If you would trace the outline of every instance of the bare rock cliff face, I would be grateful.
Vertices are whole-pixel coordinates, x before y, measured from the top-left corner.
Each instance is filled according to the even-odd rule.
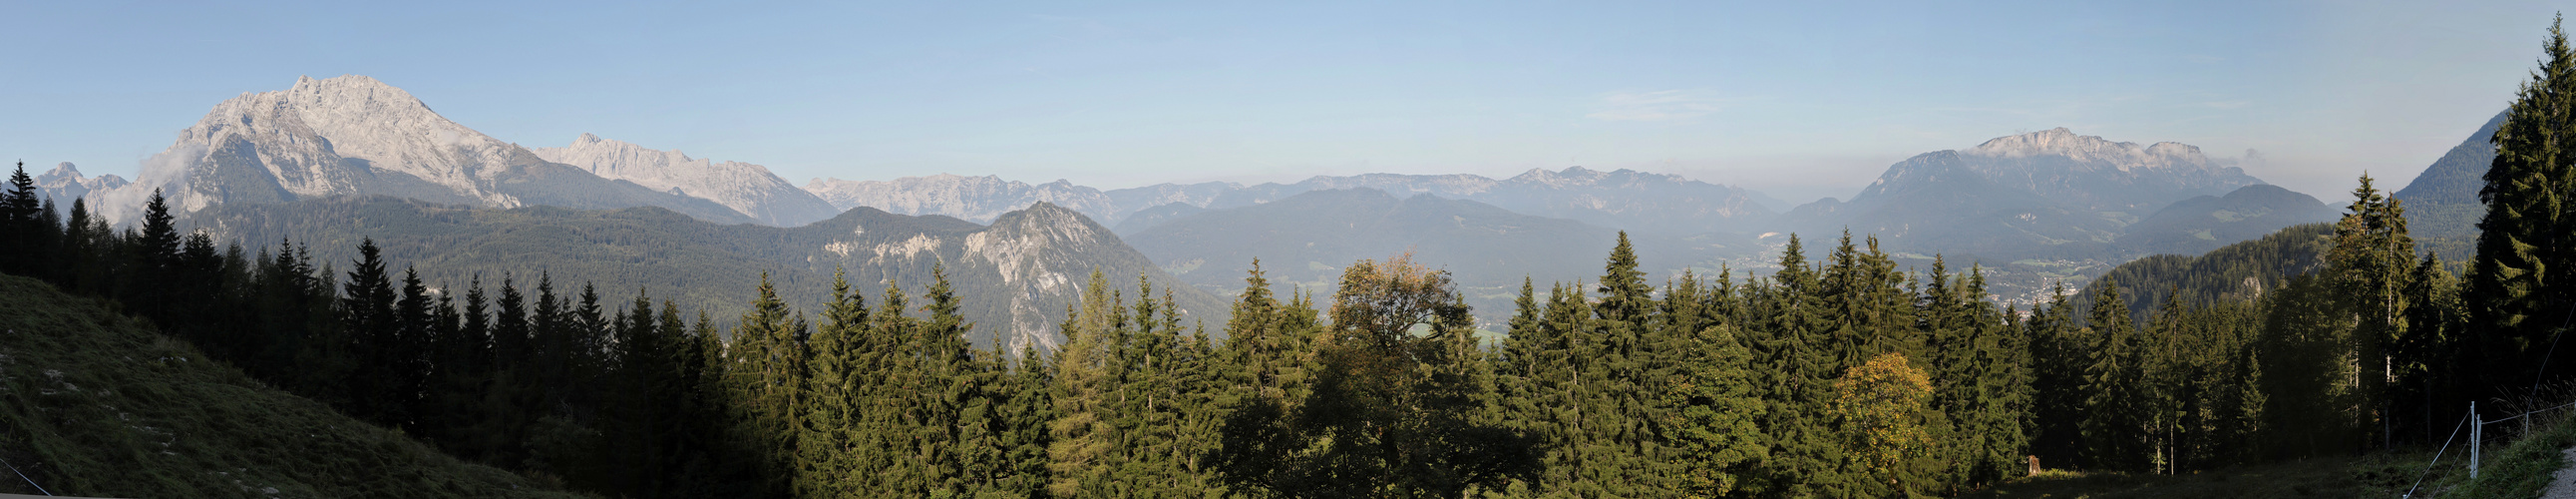
[[[568,146],[557,148],[536,148],[531,151],[544,160],[580,168],[607,179],[628,181],[652,190],[706,199],[749,216],[760,223],[775,226],[796,226],[829,218],[839,213],[830,203],[776,176],[761,165],[731,161],[717,162],[702,158],[693,158],[677,150],[656,150],[621,141],[603,139],[591,134],[583,134]]]
[[[549,205],[584,209],[660,206],[706,220],[728,223],[750,221],[749,216],[707,200],[657,191],[629,182],[605,179],[568,166],[548,162],[524,148],[493,138],[444,118],[408,92],[368,77],[352,75],[326,79],[301,78],[288,90],[244,94],[216,105],[203,119],[183,131],[169,149],[146,160],[134,184],[91,193],[91,202],[110,220],[133,220],[153,191],[162,191],[177,212],[194,212],[221,203],[273,203],[351,195],[389,195],[434,202],[505,208],[527,205]]]
[[[1074,185],[1064,180],[1034,185],[1023,182],[1004,180],[996,176],[967,176],[940,174],[920,177],[905,177],[887,181],[859,181],[819,178],[810,181],[803,187],[839,209],[870,207],[905,215],[941,215],[982,223],[994,221],[1002,214],[1042,202],[1088,214],[1102,220],[1114,220],[1118,213],[1110,199],[1097,189]]]

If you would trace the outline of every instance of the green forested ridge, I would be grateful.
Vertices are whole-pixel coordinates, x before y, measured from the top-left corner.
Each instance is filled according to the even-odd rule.
[[[175,224],[255,245],[291,240],[311,247],[316,262],[347,262],[361,239],[373,238],[389,260],[414,267],[431,287],[452,290],[479,276],[489,284],[508,276],[525,284],[548,274],[579,277],[617,295],[644,288],[689,310],[707,310],[727,324],[754,298],[758,276],[766,272],[781,298],[803,309],[819,309],[827,301],[836,269],[863,289],[893,283],[917,289],[930,283],[932,267],[944,264],[961,298],[960,313],[983,326],[975,340],[1051,346],[1055,311],[1077,300],[1072,288],[1094,265],[1120,275],[1150,274],[1160,286],[1178,283],[1106,230],[1064,209],[1045,204],[1005,215],[989,227],[940,216],[912,217],[862,207],[828,220],[793,228],[708,223],[655,207],[590,212],[550,207],[482,209],[381,197],[309,200],[277,205],[225,204],[198,211]],[[1197,288],[1179,288],[1175,294],[1191,321],[1223,322],[1224,301]]]
[[[2333,221],[2340,215],[2336,210],[2310,196],[2267,184],[2244,186],[2223,196],[2202,196],[2176,202],[2124,228],[2113,244],[2127,254],[2179,254],[2188,255],[2206,253],[2228,244],[2256,239],[2284,228],[2303,224]]]

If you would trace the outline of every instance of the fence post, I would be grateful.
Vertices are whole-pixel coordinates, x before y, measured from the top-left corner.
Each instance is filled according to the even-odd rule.
[[[2470,478],[2474,479],[2479,476],[2479,464],[2482,439],[2483,421],[2477,412],[2474,400],[2470,405],[2471,418],[2472,424],[2469,466]]]

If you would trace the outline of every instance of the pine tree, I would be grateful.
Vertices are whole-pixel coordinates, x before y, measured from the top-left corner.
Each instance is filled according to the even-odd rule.
[[[765,273],[750,311],[743,316],[733,332],[733,343],[726,348],[726,365],[723,371],[731,405],[729,438],[746,446],[757,481],[753,489],[775,495],[790,492],[797,446],[797,422],[806,369],[805,323],[778,298]]]
[[[2089,399],[2085,374],[2089,365],[2092,337],[2090,331],[2076,326],[2067,292],[2062,285],[2053,288],[2050,303],[2034,306],[2031,318],[2024,324],[2032,365],[2032,390],[2035,400],[2032,411],[2035,422],[2031,442],[2032,455],[2039,458],[2043,466],[2054,465],[2060,469],[2083,467],[2086,441],[2082,429],[2086,415],[2085,404]]]
[[[52,222],[44,219],[41,204],[51,202],[36,190],[32,180],[25,171],[24,162],[20,161],[8,180],[9,189],[0,193],[0,273],[33,276],[51,269],[51,262],[44,261],[55,243],[51,233],[55,230]]]
[[[870,374],[857,371],[852,363],[862,354],[857,350],[868,326],[864,299],[851,291],[843,272],[836,271],[832,287],[832,297],[821,322],[808,343],[812,355],[807,367],[807,404],[802,407],[797,444],[799,452],[794,490],[799,497],[831,497],[855,492],[841,487],[852,479],[851,474],[862,471],[852,465],[854,433],[864,430],[855,425],[860,405],[870,401],[861,398],[857,380]]]
[[[2148,469],[2143,446],[2144,412],[2153,408],[2144,405],[2145,392],[2141,388],[2143,348],[2140,336],[2132,325],[2131,316],[2114,278],[2107,277],[2095,285],[2101,290],[2096,296],[2087,326],[2091,341],[2087,363],[2083,371],[2084,417],[2081,426],[2087,463],[2102,470],[2141,471]]]
[[[1054,400],[1056,418],[1050,423],[1049,470],[1053,476],[1046,493],[1060,498],[1111,492],[1103,488],[1118,464],[1116,453],[1123,438],[1112,421],[1119,416],[1113,412],[1109,397],[1118,390],[1117,338],[1126,321],[1123,310],[1102,273],[1096,268],[1082,290],[1084,298],[1060,328],[1067,338],[1066,346],[1057,353]]]
[[[1006,450],[1003,459],[1005,468],[1002,480],[991,489],[992,494],[1010,497],[1040,497],[1046,490],[1050,480],[1048,450],[1051,443],[1051,424],[1055,419],[1053,369],[1037,351],[1035,345],[1026,345],[1018,356],[1018,362],[1010,372],[1008,399],[1001,412],[1006,421],[1002,438]]]
[[[1733,495],[1745,487],[1755,468],[1768,454],[1770,445],[1759,425],[1768,408],[1760,396],[1752,351],[1742,341],[1739,327],[1733,323],[1731,278],[1722,272],[1716,286],[1704,287],[1688,274],[1666,294],[1667,321],[1662,336],[1651,342],[1664,346],[1667,357],[1663,371],[1648,379],[1645,386],[1666,388],[1652,415],[1658,425],[1667,428],[1671,456],[1649,456],[1670,460],[1676,468],[1672,493],[1706,497]]]
[[[397,299],[379,248],[368,238],[359,247],[360,256],[344,283],[340,307],[348,343],[341,348],[353,354],[351,374],[345,385],[357,416],[379,424],[397,424],[399,398],[394,394],[397,376],[393,359],[399,344],[400,324],[395,308]]]
[[[1773,407],[1766,414],[1765,433],[1773,437],[1772,461],[1754,488],[1754,494],[1793,496],[1829,494],[1842,482],[1836,470],[1844,460],[1841,449],[1830,429],[1826,401],[1830,400],[1832,380],[1840,376],[1841,349],[1834,347],[1827,288],[1804,255],[1801,240],[1793,234],[1770,281],[1753,295],[1752,314],[1760,319],[1757,328],[1768,333],[1755,342],[1758,362],[1767,376],[1762,385],[1770,388],[1763,398]]]
[[[2335,243],[2326,258],[2346,298],[2354,301],[2353,307],[2360,319],[2352,341],[2359,369],[2360,427],[2369,433],[2380,433],[2392,408],[2387,386],[2393,379],[2396,353],[2389,350],[2408,332],[2403,312],[2411,306],[2402,292],[2412,284],[2405,281],[2413,275],[2415,244],[2408,234],[2401,201],[2381,195],[2373,186],[2371,177],[2363,174],[2349,213],[2336,224]],[[2374,438],[2365,443],[2375,446],[2384,444],[2385,438]]]
[[[2490,387],[2526,386],[2548,378],[2566,378],[2571,370],[2555,368],[2557,376],[2542,372],[2542,364],[2576,365],[2576,348],[2550,348],[2566,327],[2568,310],[2576,309],[2576,286],[2561,284],[2576,278],[2576,262],[2569,261],[2576,244],[2576,233],[2564,229],[2575,222],[2566,206],[2576,200],[2576,151],[2564,145],[2576,139],[2576,123],[2566,118],[2576,114],[2576,56],[2558,22],[2553,20],[2538,68],[2523,86],[2493,138],[2497,153],[2479,194],[2488,209],[2481,222],[2476,256],[2461,300],[2470,306],[2468,337],[2488,374],[2478,383]]]
[[[400,295],[394,308],[397,323],[382,356],[386,376],[384,387],[385,395],[391,399],[386,407],[390,421],[398,424],[412,434],[430,434],[421,422],[430,372],[431,338],[436,330],[435,306],[427,288],[421,281],[416,270],[407,266],[401,282]]]

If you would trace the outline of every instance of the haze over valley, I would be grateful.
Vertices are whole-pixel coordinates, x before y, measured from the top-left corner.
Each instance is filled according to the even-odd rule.
[[[0,6],[21,28],[0,50],[0,149],[20,159],[0,186],[0,469],[0,494],[102,497],[1208,497],[2572,497],[2576,349],[2556,346],[2576,297],[2576,230],[2576,52],[2553,2],[1858,4],[1733,3],[905,4],[514,3]]]

